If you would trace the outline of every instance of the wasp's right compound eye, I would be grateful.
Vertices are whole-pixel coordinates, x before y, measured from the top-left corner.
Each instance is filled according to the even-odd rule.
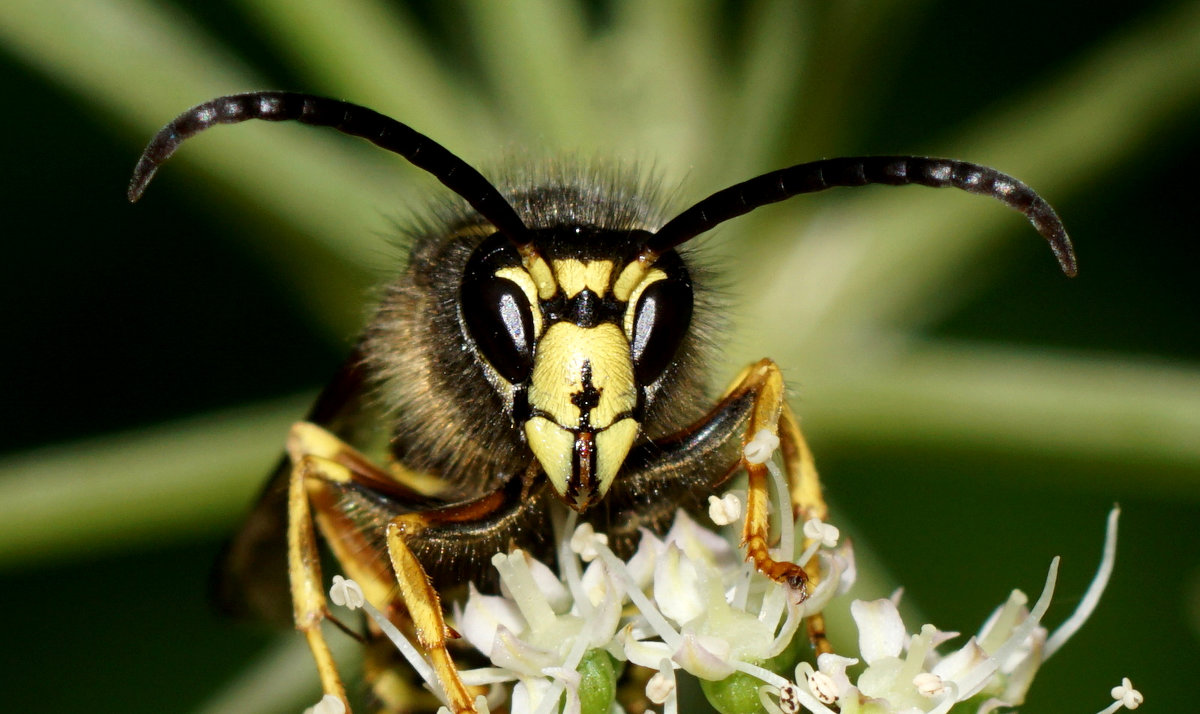
[[[636,307],[631,347],[638,384],[647,385],[657,379],[672,362],[689,329],[693,307],[693,295],[691,285],[686,279],[670,278],[652,283],[640,295]]]
[[[475,274],[467,277],[462,288],[462,313],[470,335],[488,361],[505,380],[514,384],[526,381],[532,372],[534,343],[534,323],[527,297],[520,287],[511,280],[487,274]]]

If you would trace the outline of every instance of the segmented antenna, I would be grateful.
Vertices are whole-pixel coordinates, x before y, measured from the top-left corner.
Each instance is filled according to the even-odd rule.
[[[135,168],[127,195],[132,203],[139,199],[160,165],[172,155],[183,141],[216,124],[234,124],[253,119],[272,121],[297,121],[304,124],[332,127],[343,133],[362,138],[382,148],[402,156],[414,165],[428,172],[461,197],[476,211],[519,248],[527,248],[532,237],[517,213],[494,186],[475,169],[436,142],[406,125],[366,108],[346,102],[297,93],[268,91],[227,96],[214,99],[187,110],[163,128],[149,143]]]
[[[714,193],[682,212],[659,229],[647,242],[645,249],[653,255],[659,255],[731,219],[768,204],[778,202],[799,194],[816,192],[835,187],[848,187],[876,184],[896,185],[917,184],[937,188],[948,186],[994,198],[1025,215],[1038,232],[1047,240],[1063,272],[1068,276],[1076,275],[1077,264],[1072,244],[1061,221],[1051,206],[1028,186],[1014,178],[988,167],[956,160],[907,156],[877,156],[838,158],[812,162],[770,172]]]

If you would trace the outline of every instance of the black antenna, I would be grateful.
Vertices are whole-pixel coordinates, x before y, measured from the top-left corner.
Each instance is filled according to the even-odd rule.
[[[764,174],[714,193],[682,212],[659,229],[646,243],[645,251],[657,256],[726,221],[768,204],[778,202],[799,194],[816,192],[835,187],[848,187],[872,184],[898,185],[917,184],[937,188],[950,186],[969,192],[992,197],[1023,213],[1035,228],[1048,242],[1063,272],[1068,276],[1076,275],[1077,264],[1072,245],[1061,221],[1051,206],[1024,183],[991,168],[955,160],[907,156],[878,156],[829,159],[802,164]]]
[[[494,186],[475,169],[436,142],[406,125],[369,109],[349,103],[305,94],[269,91],[226,96],[214,99],[187,110],[163,128],[149,143],[135,168],[127,194],[131,203],[138,200],[160,165],[170,157],[183,141],[216,124],[234,124],[253,119],[272,121],[297,121],[304,124],[332,127],[343,133],[362,138],[403,157],[416,166],[428,172],[461,197],[519,249],[527,247],[532,237],[517,213]]]

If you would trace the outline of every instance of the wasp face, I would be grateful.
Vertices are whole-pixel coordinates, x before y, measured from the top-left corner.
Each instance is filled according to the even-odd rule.
[[[573,509],[582,511],[604,497],[641,430],[643,414],[656,395],[658,386],[689,328],[693,304],[692,288],[686,268],[673,252],[650,265],[638,258],[639,233],[617,233],[576,227],[544,230],[543,248],[522,256],[507,239],[497,235],[484,241],[469,260],[462,287],[462,325],[484,360],[492,386],[502,395],[511,416],[561,498]]]

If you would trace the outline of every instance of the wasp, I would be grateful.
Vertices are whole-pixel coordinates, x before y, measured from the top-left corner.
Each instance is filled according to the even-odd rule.
[[[825,159],[776,170],[718,191],[666,221],[652,211],[638,182],[580,170],[500,188],[434,140],[391,118],[347,102],[294,93],[258,92],[217,98],[184,112],[154,136],[137,165],[127,196],[136,202],[160,165],[188,138],[213,126],[255,119],[331,127],[398,154],[436,178],[466,204],[442,213],[413,239],[407,265],[383,293],[380,305],[336,377],[287,437],[286,458],[228,551],[224,593],[261,612],[284,610],[311,647],[324,691],[346,701],[345,690],[319,624],[330,618],[323,590],[318,536],[372,602],[416,634],[455,713],[475,711],[447,645],[455,635],[445,622],[440,595],[467,581],[487,583],[493,553],[518,548],[552,559],[552,510],[567,507],[608,536],[616,553],[631,553],[643,528],[662,534],[678,509],[695,510],[737,472],[746,472],[747,500],[741,534],[748,560],[767,577],[801,591],[819,575],[813,565],[777,561],[771,555],[767,468],[744,457],[744,445],[763,429],[778,435],[794,513],[822,519],[827,511],[811,454],[788,403],[780,370],[769,358],[746,367],[714,403],[708,397],[704,355],[712,340],[709,279],[685,244],[730,219],[800,194],[870,184],[951,187],[994,198],[1024,214],[1049,244],[1066,275],[1077,270],[1072,245],[1053,208],[1025,184],[993,169],[955,160],[900,155]],[[382,443],[383,458],[367,456],[371,443]],[[820,624],[809,626],[819,643]]]

